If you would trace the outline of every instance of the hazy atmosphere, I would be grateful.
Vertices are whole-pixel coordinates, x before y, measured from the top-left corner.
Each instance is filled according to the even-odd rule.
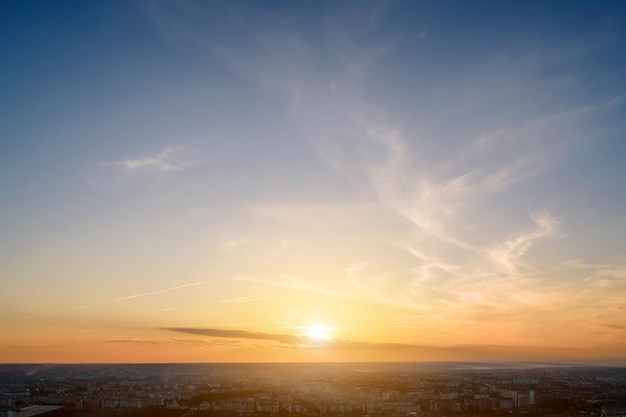
[[[84,1],[9,1],[0,4],[0,362],[161,362],[595,360],[626,358],[626,3],[619,1]]]

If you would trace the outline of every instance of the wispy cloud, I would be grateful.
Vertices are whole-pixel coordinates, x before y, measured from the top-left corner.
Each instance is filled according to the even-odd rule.
[[[121,301],[138,298],[153,295],[160,294],[180,289],[201,285],[205,284],[209,281],[201,281],[177,286],[176,286],[150,292],[140,293],[130,295],[122,297],[116,299],[116,301]]]
[[[616,330],[626,330],[626,325],[616,324],[605,324],[604,327]]]
[[[254,332],[242,330],[229,330],[205,328],[181,328],[176,327],[172,328],[162,328],[162,330],[196,335],[200,335],[209,337],[224,338],[251,339],[256,340],[268,340],[275,341],[280,343],[297,345],[302,344],[302,345],[307,344],[311,341],[307,338],[295,335],[285,334],[278,334],[258,332]]]
[[[612,265],[608,264],[589,263],[584,261],[580,259],[575,259],[573,260],[568,260],[561,263],[562,267],[567,268],[591,269],[607,269],[612,267]]]
[[[204,161],[203,153],[199,150],[190,148],[177,146],[166,148],[156,154],[110,162],[103,162],[91,165],[89,171],[88,182],[97,187],[105,189],[115,189],[126,184],[130,178],[139,181],[143,178],[158,175],[166,175],[176,173],[180,173],[196,166],[201,165]]]
[[[303,335],[256,332],[241,330],[230,330],[206,328],[162,328],[161,330],[197,335],[215,338],[226,338],[273,341],[281,344],[298,346],[304,348],[329,349],[407,349],[424,348],[421,346],[408,344],[388,343],[372,343],[352,341],[333,339],[329,340],[313,338]]]
[[[177,328],[162,328],[160,330],[212,338],[208,340],[189,339],[175,340],[180,343],[187,343],[200,346],[219,344],[243,346],[242,341],[247,344],[251,341],[262,341],[273,342],[283,347],[307,350],[348,351],[374,351],[395,352],[404,358],[409,354],[432,358],[439,360],[495,360],[504,360],[537,359],[573,357],[590,354],[587,350],[563,347],[519,346],[488,344],[424,345],[398,343],[374,343],[335,339],[329,340],[321,340],[290,334],[282,334],[206,328]]]
[[[110,343],[114,343],[131,344],[152,345],[157,345],[158,343],[157,341],[153,340],[130,339],[129,339],[115,339],[111,340],[108,340],[105,342]]]
[[[555,236],[558,232],[559,222],[547,212],[537,213],[531,216],[536,224],[536,229],[528,232],[513,236],[508,239],[502,244],[488,250],[490,257],[508,272],[513,274],[521,265],[521,259],[530,249],[533,244],[539,240]]]
[[[140,172],[175,172],[182,171],[194,165],[194,161],[188,157],[194,154],[192,150],[185,148],[167,148],[160,152],[159,154],[109,163],[103,163],[104,166],[113,167],[119,167],[131,173]]]

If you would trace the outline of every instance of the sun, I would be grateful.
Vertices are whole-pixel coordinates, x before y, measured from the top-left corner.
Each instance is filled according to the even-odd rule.
[[[336,329],[324,326],[304,326],[303,328],[305,331],[305,336],[311,339],[319,341],[328,341],[332,340],[330,333]]]

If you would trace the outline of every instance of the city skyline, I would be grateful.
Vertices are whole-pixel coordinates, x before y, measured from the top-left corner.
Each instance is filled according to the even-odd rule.
[[[0,7],[2,27],[0,82],[0,363],[197,362],[470,361],[610,360],[626,358],[626,151],[625,130],[626,6],[621,2],[282,2],[143,1],[4,2]]]

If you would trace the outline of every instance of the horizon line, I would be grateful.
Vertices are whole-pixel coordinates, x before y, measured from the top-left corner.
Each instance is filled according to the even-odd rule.
[[[275,365],[304,364],[536,364],[559,365],[569,365],[578,366],[588,364],[625,361],[622,366],[626,366],[626,357],[615,358],[580,360],[575,359],[561,360],[509,360],[475,361],[448,360],[428,361],[411,360],[403,361],[255,361],[238,361],[194,362],[0,362],[0,366],[39,365]]]

